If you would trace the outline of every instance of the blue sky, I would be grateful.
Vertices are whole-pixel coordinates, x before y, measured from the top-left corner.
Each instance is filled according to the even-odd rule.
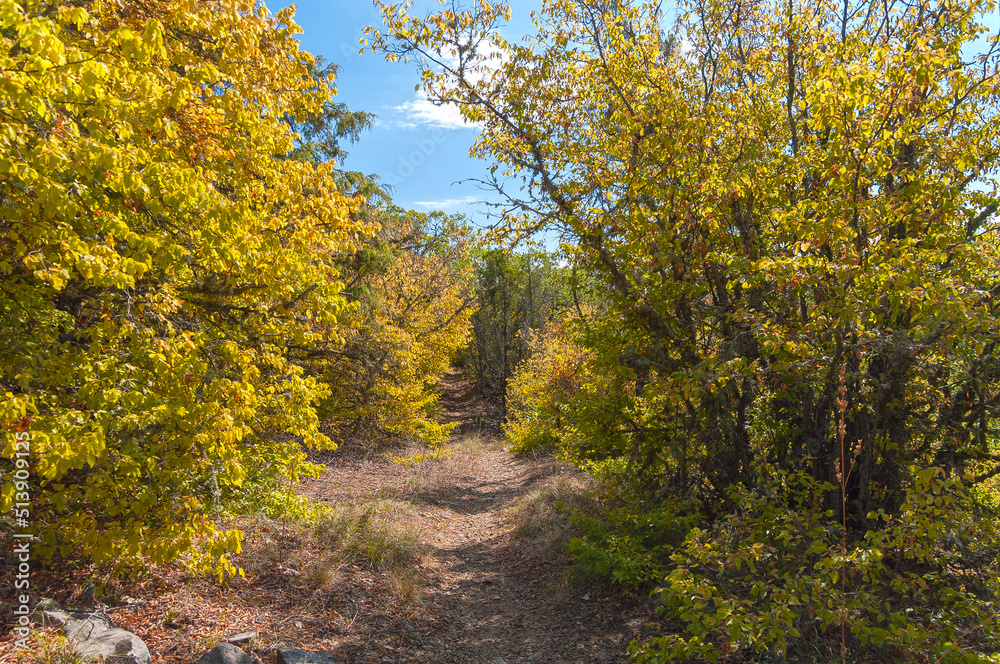
[[[477,129],[462,124],[457,109],[431,106],[413,87],[420,81],[415,64],[387,63],[382,56],[367,51],[361,56],[359,43],[365,25],[381,25],[379,14],[369,0],[301,0],[296,3],[296,22],[304,29],[299,38],[304,49],[341,66],[337,82],[340,100],[353,110],[364,110],[379,116],[373,129],[363,135],[359,143],[348,147],[350,154],[345,166],[350,169],[378,175],[395,189],[394,200],[398,205],[423,211],[435,209],[465,213],[478,224],[486,224],[487,207],[478,203],[491,195],[471,182],[461,182],[470,178],[485,178],[490,164],[467,156],[476,135]],[[540,7],[540,0],[512,1],[512,20],[503,31],[505,38],[515,39],[531,31],[529,12]],[[416,0],[412,12],[421,14],[438,5],[431,0]],[[292,3],[280,2],[268,6],[274,11]]]

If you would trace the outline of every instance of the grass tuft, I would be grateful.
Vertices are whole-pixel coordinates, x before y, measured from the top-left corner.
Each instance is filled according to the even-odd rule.
[[[332,513],[318,522],[315,528],[316,540],[332,552],[337,559],[374,567],[394,569],[415,564],[424,552],[419,538],[420,532],[413,514],[414,507],[411,503],[390,498],[378,498],[354,502],[333,508]]]
[[[477,431],[471,431],[464,434],[451,444],[450,448],[456,451],[471,456],[477,456],[488,452],[502,450],[504,442],[502,438]]]
[[[421,585],[420,580],[413,567],[397,567],[390,570],[389,585],[391,590],[399,599],[408,604],[413,605],[419,604],[420,600],[420,593]]]
[[[507,523],[512,529],[512,539],[532,541],[540,551],[551,552],[560,548],[567,540],[573,527],[569,521],[573,510],[592,511],[596,508],[596,502],[591,493],[591,488],[586,478],[575,474],[558,474],[545,479],[539,486],[517,500],[504,514]]]
[[[22,664],[99,664],[99,660],[84,657],[77,649],[75,643],[58,632],[50,629],[33,630],[30,637],[31,646],[27,651],[21,650],[22,655],[14,660]]]

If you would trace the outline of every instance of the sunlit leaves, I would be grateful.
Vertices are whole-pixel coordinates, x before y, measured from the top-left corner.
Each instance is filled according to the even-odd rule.
[[[331,99],[332,81],[311,78],[312,57],[299,50],[289,9],[270,16],[263,5],[239,0],[57,3],[4,0],[0,1],[0,202],[0,288],[2,413],[7,427],[27,415],[34,437],[37,520],[43,553],[76,551],[101,562],[123,564],[167,561],[201,546],[191,564],[231,572],[223,552],[238,549],[238,533],[220,533],[203,511],[239,494],[247,481],[297,475],[303,454],[287,440],[326,446],[312,404],[325,393],[322,385],[288,360],[286,345],[338,339],[338,320],[347,306],[334,262],[372,228],[350,217],[358,204],[337,191],[331,164],[314,165],[284,159],[294,142],[284,118],[317,113]]]
[[[337,441],[376,445],[407,438],[435,448],[443,444],[454,425],[436,423],[438,380],[450,365],[456,350],[464,345],[469,333],[469,316],[472,308],[470,251],[471,235],[462,218],[437,212],[427,214],[391,207],[371,211],[381,227],[371,243],[344,259],[343,270],[353,307],[342,315],[341,341],[332,345],[321,345],[304,360],[307,368],[329,385],[330,393],[323,401],[321,413]]]

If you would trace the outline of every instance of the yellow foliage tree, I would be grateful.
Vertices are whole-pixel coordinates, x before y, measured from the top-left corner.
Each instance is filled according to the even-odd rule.
[[[347,306],[334,260],[370,230],[350,216],[355,203],[335,190],[331,166],[285,159],[296,137],[282,119],[316,114],[334,93],[331,80],[310,77],[311,56],[298,49],[291,9],[272,14],[252,0],[85,0],[71,4],[45,0],[0,0],[0,250],[0,423],[5,429],[3,457],[15,456],[14,428],[30,433],[32,481],[28,491],[41,554],[83,554],[105,564],[167,561],[186,553],[194,567],[234,571],[224,554],[239,547],[239,533],[218,531],[206,511],[246,489],[246,478],[295,477],[301,467],[300,444],[327,446],[313,404],[325,387],[289,360],[286,347],[337,338],[338,319]],[[0,511],[9,511],[19,487],[4,483]]]
[[[369,247],[368,268],[351,268],[356,277],[349,285],[349,293],[359,305],[350,312],[344,345],[331,344],[327,353],[313,353],[318,359],[310,369],[332,388],[322,413],[336,432],[336,440],[376,443],[408,436],[431,446],[442,444],[452,427],[434,422],[438,380],[450,364],[455,352],[466,344],[470,329],[472,268],[469,256],[471,235],[459,217],[436,212],[427,214],[391,207],[376,213],[381,229],[376,244]]]

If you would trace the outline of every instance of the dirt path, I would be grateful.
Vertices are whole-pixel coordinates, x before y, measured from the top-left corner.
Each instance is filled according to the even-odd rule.
[[[626,662],[625,648],[651,617],[644,602],[628,601],[614,592],[568,587],[559,556],[537,551],[530,541],[512,541],[506,511],[521,498],[556,475],[573,471],[550,460],[518,460],[502,449],[493,418],[484,413],[469,384],[456,372],[445,380],[445,421],[461,422],[450,443],[456,452],[432,469],[417,469],[409,480],[389,479],[382,492],[400,491],[419,507],[429,554],[423,559],[424,587],[420,597],[425,609],[422,619],[404,624],[400,646],[381,661],[495,664]],[[341,643],[350,661],[364,661],[363,643],[370,647],[364,624],[352,640],[359,648]]]

